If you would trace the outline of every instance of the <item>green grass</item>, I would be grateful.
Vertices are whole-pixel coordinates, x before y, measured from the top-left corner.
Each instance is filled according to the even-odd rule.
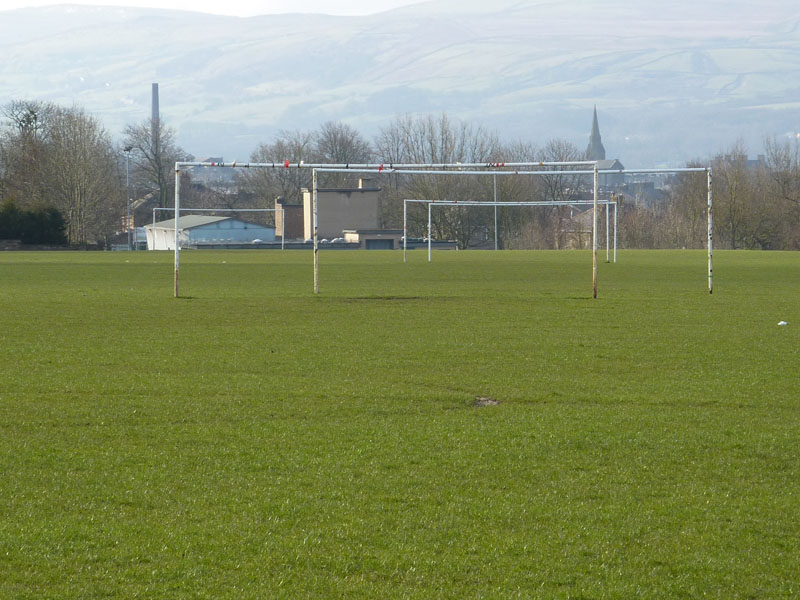
[[[591,300],[591,255],[581,252],[441,252],[427,265],[425,252],[410,252],[408,265],[397,252],[321,252],[321,295],[313,296],[310,252],[183,252],[180,300],[172,297],[172,255],[164,253],[0,253],[0,598],[792,598],[800,595],[800,376],[799,253],[717,252],[714,292],[708,295],[703,252],[620,252],[618,264],[599,264],[599,299]],[[476,408],[476,396],[492,396],[501,404]]]

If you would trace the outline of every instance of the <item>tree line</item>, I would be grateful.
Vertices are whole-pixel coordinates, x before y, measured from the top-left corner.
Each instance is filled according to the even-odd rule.
[[[124,229],[129,181],[135,195],[156,195],[160,206],[167,206],[174,162],[186,158],[186,154],[174,144],[172,130],[163,127],[154,132],[149,122],[126,127],[121,144],[114,144],[111,135],[97,119],[78,107],[65,108],[48,102],[28,101],[12,101],[0,110],[0,203],[34,214],[60,215],[63,221],[64,242],[70,246],[107,245],[110,237]],[[9,218],[13,211],[5,211],[0,229],[5,236],[12,235]],[[23,242],[31,237],[19,234]]]
[[[149,119],[125,128],[117,144],[99,121],[78,107],[66,108],[44,102],[14,101],[2,108],[0,131],[0,201],[19,210],[62,215],[65,241],[74,247],[106,241],[124,228],[128,197],[133,199],[134,211],[149,199],[147,206],[172,207],[174,195],[173,163],[194,158],[176,144],[174,129]],[[505,142],[483,127],[441,115],[399,115],[370,141],[349,124],[328,121],[315,130],[281,131],[269,142],[261,143],[250,156],[251,162],[420,163],[483,163],[581,160],[585,153],[567,140],[553,139],[540,145],[523,141]],[[714,238],[716,248],[800,249],[800,141],[768,139],[758,160],[750,160],[741,142],[711,159],[693,161],[686,166],[712,166],[714,177]],[[636,185],[604,189],[602,194],[620,199],[619,243],[622,248],[700,248],[706,245],[707,183],[703,173],[683,173],[661,178],[650,195],[640,193]],[[591,177],[567,174],[526,177],[459,176],[382,174],[369,183],[381,187],[381,227],[401,228],[404,199],[504,201],[573,201],[591,197]],[[526,207],[465,209],[454,208],[437,211],[433,234],[438,239],[456,240],[463,249],[496,237],[501,248],[555,248],[584,247],[589,240],[580,224],[581,209],[571,206]],[[187,206],[227,208],[272,208],[277,197],[290,204],[301,202],[301,189],[311,187],[311,172],[306,169],[252,169],[236,173],[232,180],[202,181],[189,170],[183,173],[182,190]],[[409,206],[409,236],[426,235],[427,211],[420,205]],[[319,173],[319,187],[356,187],[359,175]]]

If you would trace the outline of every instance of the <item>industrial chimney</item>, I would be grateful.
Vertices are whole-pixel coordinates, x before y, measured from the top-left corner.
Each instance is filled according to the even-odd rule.
[[[163,181],[164,166],[162,162],[160,143],[160,123],[158,83],[152,83],[152,90],[151,137],[150,142],[150,146],[157,168],[159,184],[159,207],[165,207],[167,200],[167,188]]]
[[[159,100],[159,96],[158,83],[152,83],[152,102],[151,125],[151,140],[154,153],[156,157],[160,156],[160,123]]]
[[[152,112],[151,121],[153,129],[153,136],[156,133],[159,120],[159,96],[158,83],[152,83]]]

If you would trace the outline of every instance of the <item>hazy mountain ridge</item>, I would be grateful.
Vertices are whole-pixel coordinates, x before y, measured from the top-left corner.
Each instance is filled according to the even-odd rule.
[[[675,3],[667,6],[645,1],[632,8],[623,0],[554,2],[499,0],[492,3],[439,0],[366,17],[283,15],[244,19],[171,11],[85,7],[56,7],[0,12],[0,99],[33,98],[80,105],[103,120],[112,133],[149,116],[150,82],[160,82],[162,115],[178,130],[180,143],[192,153],[245,158],[259,141],[268,141],[277,129],[314,128],[328,119],[348,121],[370,136],[400,112],[442,111],[498,130],[504,137],[542,142],[557,136],[583,146],[588,138],[592,105],[597,104],[606,151],[630,163],[684,160],[717,151],[743,137],[756,151],[763,135],[785,135],[800,131],[797,115],[800,74],[800,9],[774,0],[755,6],[744,2]]]

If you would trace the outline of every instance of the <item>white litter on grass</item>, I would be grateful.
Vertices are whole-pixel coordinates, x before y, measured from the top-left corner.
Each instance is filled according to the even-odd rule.
[[[785,321],[780,321],[778,324],[778,326],[785,326],[789,324]]]

